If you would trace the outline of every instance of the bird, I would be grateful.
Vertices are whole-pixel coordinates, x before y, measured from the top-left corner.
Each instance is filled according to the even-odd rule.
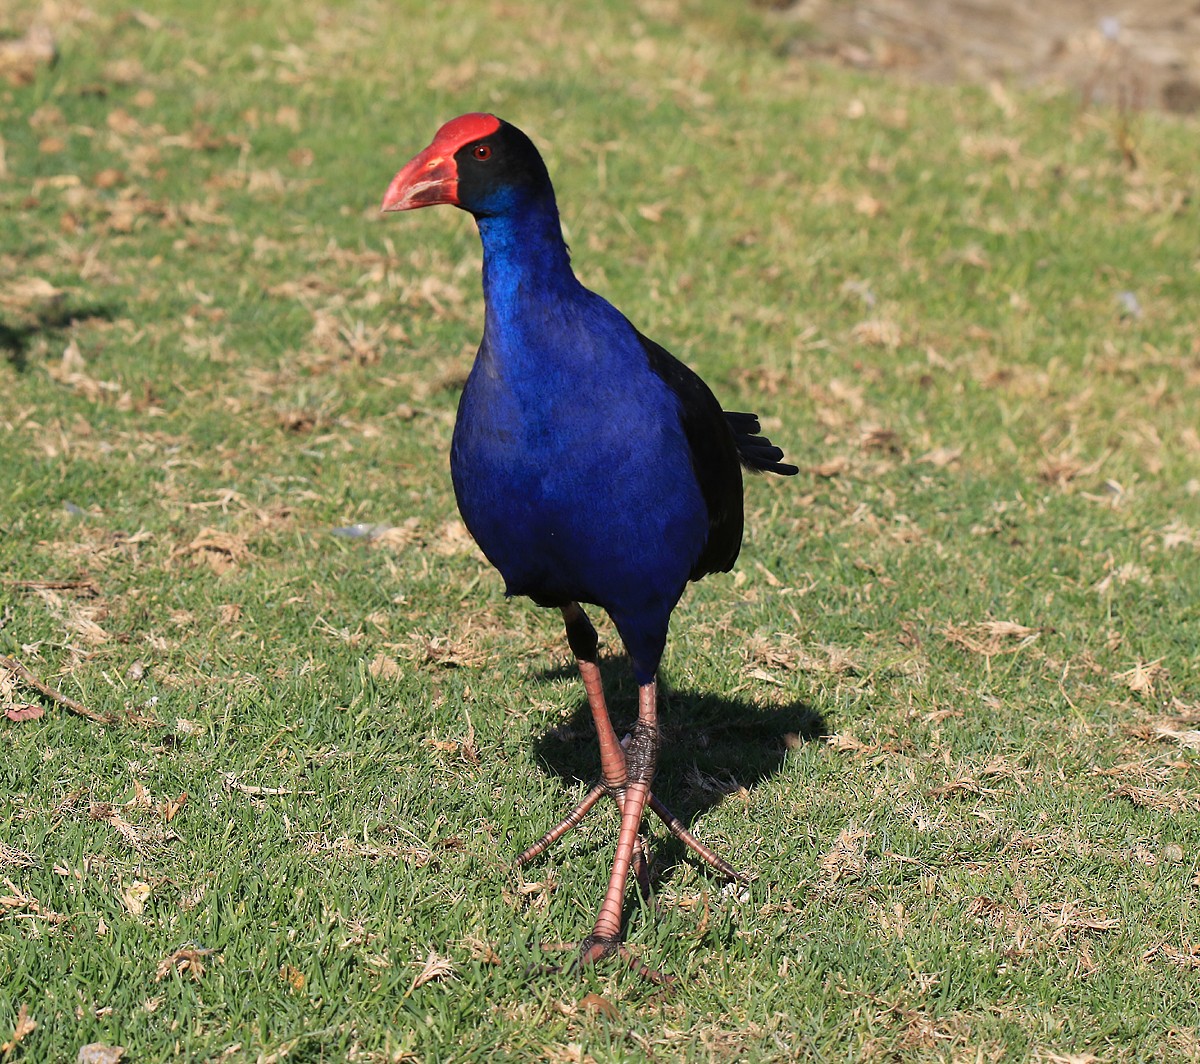
[[[732,881],[743,877],[693,835],[652,791],[660,745],[657,678],[672,613],[690,581],[731,569],[740,551],[744,523],[742,470],[791,476],[799,472],[762,433],[757,414],[725,411],[701,377],[638,329],[606,299],[581,284],[573,270],[548,169],[533,141],[517,127],[490,113],[468,113],[441,125],[430,144],[394,174],[380,206],[384,213],[450,204],[473,215],[482,242],[483,336],[460,398],[451,444],[450,471],[458,509],[470,534],[504,581],[506,596],[525,596],[538,606],[560,611],[595,726],[600,754],[600,777],[573,811],[515,860],[526,865],[569,831],[606,795],[619,806],[620,826],[609,881],[592,930],[582,941],[576,961],[582,967],[623,952],[623,908],[630,872],[646,895],[650,879],[641,823],[648,808],[701,860]],[[638,690],[637,720],[622,741],[616,737],[601,682],[598,636],[582,606],[605,610],[626,649]]]

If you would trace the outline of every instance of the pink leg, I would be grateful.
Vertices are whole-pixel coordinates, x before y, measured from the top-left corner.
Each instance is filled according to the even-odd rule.
[[[649,800],[657,760],[658,746],[656,683],[652,681],[639,689],[639,717],[626,758],[631,777],[625,788],[621,825],[609,883],[592,934],[584,941],[581,952],[581,964],[594,963],[620,947],[623,901],[628,874],[638,852],[642,817]]]
[[[732,880],[745,880],[731,866],[693,836],[680,821],[651,791],[658,755],[657,695],[654,681],[639,688],[639,717],[631,735],[619,742],[613,728],[604,695],[598,663],[598,645],[595,631],[576,602],[562,608],[568,639],[575,654],[596,728],[600,752],[601,778],[565,818],[515,860],[519,867],[543,853],[548,847],[579,824],[605,793],[615,800],[621,812],[621,824],[610,879],[592,932],[581,946],[580,964],[594,963],[614,952],[626,953],[621,943],[624,892],[631,869],[644,897],[650,894],[648,861],[641,826],[646,808],[652,809],[674,835],[714,869]],[[629,958],[634,969],[652,982],[670,982],[657,972]]]
[[[626,760],[623,744],[617,739],[606,704],[598,662],[598,647],[595,631],[578,604],[572,603],[562,609],[570,644],[577,657],[577,663],[584,685],[597,733],[601,763],[601,779],[567,816],[518,857],[515,864],[519,867],[541,854],[552,844],[579,824],[604,793],[612,796],[620,809],[624,808],[627,779]],[[649,870],[643,846],[639,845],[633,859],[635,875],[645,894],[649,894]]]

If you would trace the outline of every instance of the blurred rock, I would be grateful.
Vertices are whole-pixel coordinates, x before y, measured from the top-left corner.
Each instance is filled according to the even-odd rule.
[[[809,31],[789,47],[794,53],[823,55],[853,66],[900,71],[922,79],[943,82],[1003,80],[1021,85],[1058,85],[1081,93],[1086,101],[1124,108],[1161,108],[1186,114],[1200,110],[1200,5],[1191,0],[1144,0],[1117,8],[1112,0],[1061,0],[1053,4],[1028,0],[868,0],[852,4],[842,0],[796,0],[772,17],[801,21]]]

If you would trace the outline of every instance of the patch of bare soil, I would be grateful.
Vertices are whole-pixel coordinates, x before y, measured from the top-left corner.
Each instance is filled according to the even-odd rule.
[[[1014,84],[1060,86],[1080,93],[1084,100],[1126,108],[1161,108],[1180,113],[1200,112],[1200,0],[937,0],[796,0],[779,11],[779,18],[800,20],[808,32],[793,48],[797,53],[823,55],[857,67],[885,69],[939,82],[1003,80]]]

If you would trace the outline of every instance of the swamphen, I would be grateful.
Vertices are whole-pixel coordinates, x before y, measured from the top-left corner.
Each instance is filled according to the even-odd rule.
[[[659,747],[655,679],[673,610],[689,581],[733,567],[744,531],[741,468],[787,475],[798,472],[760,432],[756,414],[724,412],[704,381],[578,281],[571,267],[549,174],[534,144],[522,131],[490,114],[465,114],[443,125],[429,146],[397,172],[384,197],[382,211],[399,211],[440,204],[456,205],[475,216],[482,242],[485,321],[482,341],[461,398],[451,449],[451,476],[461,516],[479,546],[505,580],[507,595],[527,595],[539,606],[559,608],[585,687],[600,743],[601,776],[581,804],[516,862],[523,865],[568,831],[607,793],[618,803],[622,819],[609,884],[593,930],[581,947],[581,963],[592,963],[621,947],[623,895],[629,870],[648,889],[647,863],[640,833],[647,804],[678,838],[723,875],[737,879],[734,869],[695,839],[651,792]],[[617,740],[606,706],[598,664],[598,636],[579,603],[595,604],[608,612],[625,644],[639,688],[638,719],[625,743]]]

